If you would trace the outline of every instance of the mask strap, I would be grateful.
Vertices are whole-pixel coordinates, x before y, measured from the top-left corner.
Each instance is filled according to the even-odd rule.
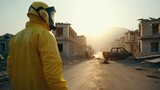
[[[43,9],[45,8],[41,7],[38,7],[37,9],[32,6],[30,6],[28,12],[29,12],[32,7],[35,11],[37,11],[38,12]]]
[[[40,15],[39,11],[45,8],[41,7],[36,8],[38,9],[35,8],[31,5],[29,8],[28,13],[32,7],[37,13],[38,11],[38,15],[43,19],[44,18]]]

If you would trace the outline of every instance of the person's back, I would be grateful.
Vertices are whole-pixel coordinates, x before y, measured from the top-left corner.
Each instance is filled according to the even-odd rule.
[[[30,21],[26,23],[26,28],[18,33],[11,39],[10,44],[10,50],[9,55],[7,61],[7,67],[8,73],[12,83],[12,86],[13,90],[67,90],[66,81],[63,79],[62,74],[62,62],[59,53],[56,41],[54,35],[48,32],[50,28],[44,20],[36,15],[32,14],[29,15]]]

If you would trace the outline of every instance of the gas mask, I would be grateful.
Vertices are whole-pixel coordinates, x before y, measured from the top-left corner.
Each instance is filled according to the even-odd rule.
[[[55,21],[55,15],[56,11],[54,7],[49,7],[45,9],[42,7],[38,7],[37,9],[32,6],[30,6],[28,13],[32,7],[37,13],[38,11],[39,16],[43,19],[45,19],[40,15],[39,11],[41,10],[45,10],[46,11],[48,15],[48,20],[49,18],[48,22],[49,20],[49,26],[50,30],[56,30]]]
[[[54,7],[50,7],[45,9],[47,12],[49,16],[49,24],[50,30],[56,30],[55,23],[55,12],[56,12]]]

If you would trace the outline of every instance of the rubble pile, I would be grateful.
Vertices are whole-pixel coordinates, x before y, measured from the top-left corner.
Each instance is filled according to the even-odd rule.
[[[0,89],[4,87],[8,87],[9,85],[9,79],[8,75],[6,71],[1,71],[0,74]]]
[[[6,69],[6,60],[2,60],[1,62],[0,60],[0,89],[5,88],[3,87],[8,87],[9,85],[9,79]]]

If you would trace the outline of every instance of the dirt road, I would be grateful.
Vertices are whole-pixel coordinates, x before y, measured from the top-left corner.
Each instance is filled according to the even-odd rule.
[[[114,62],[112,62],[109,64],[102,64],[100,60],[88,60],[72,66],[65,69],[64,70],[64,78],[66,79],[69,89],[70,90],[160,90],[160,79],[156,79],[147,77],[145,76],[150,73],[147,71],[139,71],[134,69],[136,68],[133,67],[118,63]]]

